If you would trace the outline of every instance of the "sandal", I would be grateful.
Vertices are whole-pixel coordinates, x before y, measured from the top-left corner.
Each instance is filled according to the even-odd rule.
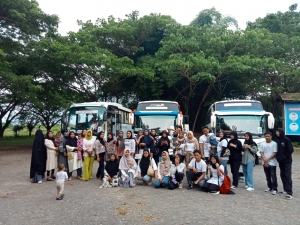
[[[47,181],[53,181],[53,179],[51,178],[47,178]]]
[[[77,175],[77,179],[82,180],[82,177],[78,176]]]

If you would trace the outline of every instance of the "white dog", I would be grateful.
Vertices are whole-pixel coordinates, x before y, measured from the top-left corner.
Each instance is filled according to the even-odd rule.
[[[105,170],[104,173],[104,177],[102,181],[102,185],[98,188],[103,188],[104,186],[104,188],[108,187],[112,187],[108,181],[108,174]]]

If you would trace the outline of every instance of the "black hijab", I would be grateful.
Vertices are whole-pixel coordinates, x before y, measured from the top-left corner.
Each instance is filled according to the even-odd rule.
[[[75,136],[75,134],[72,130],[69,134],[69,136],[67,140],[66,141],[66,145],[68,145],[72,147],[77,147],[77,140],[76,136],[73,138],[71,138],[71,136],[72,132]]]
[[[245,138],[244,144],[247,144],[251,146],[253,145],[257,146],[257,144],[253,141],[252,134],[249,132],[247,132],[244,134],[249,136],[249,140],[246,140]]]
[[[150,147],[151,139],[149,132],[146,128],[143,132],[143,137],[142,138],[144,142],[145,144],[146,142],[146,147],[149,148]],[[148,131],[148,135],[145,135],[145,131]]]
[[[150,163],[150,155],[149,151],[145,149],[143,152],[143,154],[139,165],[141,170],[141,175],[142,177],[146,175],[147,175],[147,173]],[[145,151],[149,152],[148,153],[148,157],[145,157],[144,154]]]
[[[126,139],[133,139],[132,131],[127,131],[127,133],[130,133],[131,134],[130,138],[129,138],[126,136]],[[127,134],[126,134],[127,135]]]
[[[169,135],[167,131],[165,130],[163,130],[162,133],[161,139],[164,140],[169,140],[168,135]],[[166,135],[166,137],[163,137],[164,132]]]
[[[100,131],[97,136],[97,141],[98,139],[100,143],[104,146],[105,146],[105,143],[103,138],[101,138],[101,135],[104,134],[104,131]]]
[[[44,136],[42,130],[37,130],[35,134],[35,137],[34,142],[32,148],[32,154],[30,172],[30,178],[33,178],[35,175],[36,172],[39,175],[44,175],[46,168],[47,152],[46,148],[44,144]]]
[[[283,129],[282,128],[278,128],[278,129],[275,130],[278,131],[280,135],[281,136],[277,137],[278,141],[277,144],[280,145],[282,144],[280,143],[285,141],[285,134]]]
[[[115,160],[113,161],[107,161],[106,164],[105,169],[109,175],[111,177],[115,176],[115,174],[116,176],[119,170],[119,163],[117,159],[116,160],[116,156],[117,155],[113,154],[109,156],[111,157],[113,155],[115,156]]]
[[[114,138],[113,133],[112,132],[108,132],[107,137],[107,142],[109,142],[113,140]],[[113,138],[108,138],[108,135],[111,135],[112,137]]]
[[[216,164],[217,162],[220,166],[219,159],[218,155],[211,155],[211,159],[212,157],[216,159]],[[212,164],[212,168],[216,169],[216,165],[214,164]]]

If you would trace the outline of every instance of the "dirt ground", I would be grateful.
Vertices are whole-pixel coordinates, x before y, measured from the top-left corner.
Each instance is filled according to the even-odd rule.
[[[31,156],[31,151],[27,149],[8,149],[0,151],[0,219],[0,224],[179,224],[242,224],[300,224],[300,215],[299,211],[300,199],[300,154],[293,154],[293,182],[294,198],[286,201],[281,194],[273,196],[269,193],[265,193],[266,183],[262,165],[254,166],[255,191],[251,192],[245,191],[243,182],[235,191],[236,195],[213,195],[196,190],[186,191],[186,182],[183,189],[170,190],[164,189],[156,189],[152,186],[142,186],[138,181],[136,187],[127,189],[118,187],[112,188],[99,189],[100,181],[96,179],[85,182],[73,179],[70,183],[65,185],[65,198],[61,202],[55,199],[56,190],[54,181],[46,182],[42,184],[32,184],[29,179],[29,171]],[[278,168],[278,177],[279,189],[283,190]],[[95,161],[94,170],[94,175],[98,165]]]

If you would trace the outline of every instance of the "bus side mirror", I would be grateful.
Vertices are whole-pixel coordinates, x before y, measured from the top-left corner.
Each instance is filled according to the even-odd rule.
[[[104,113],[103,117],[103,121],[107,121],[107,113]]]
[[[183,124],[189,124],[189,116],[185,115],[183,115]]]
[[[216,116],[215,115],[211,115],[211,128],[215,128],[216,126]]]
[[[272,113],[271,112],[268,116],[268,127],[269,129],[273,129],[274,128],[275,120],[275,119]]]

